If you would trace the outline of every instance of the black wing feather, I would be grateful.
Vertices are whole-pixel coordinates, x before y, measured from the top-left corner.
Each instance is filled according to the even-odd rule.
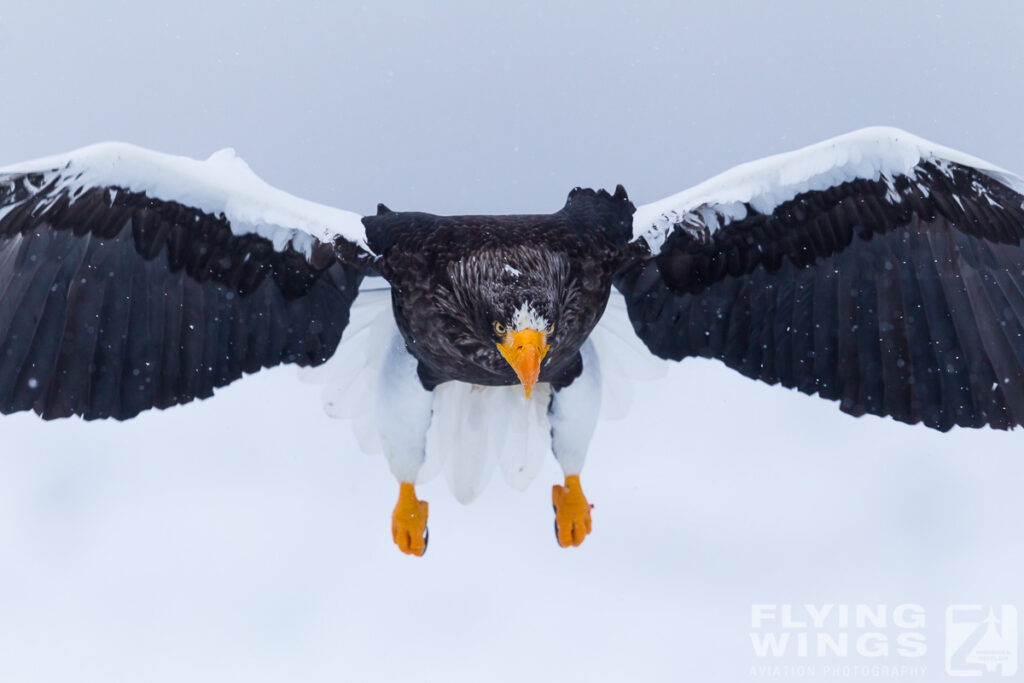
[[[234,234],[227,220],[175,202],[161,201],[120,188],[90,187],[73,196],[39,173],[0,175],[0,413],[32,409],[44,417],[129,418],[150,407],[164,408],[202,398],[246,373],[286,362],[315,366],[329,358],[338,344],[365,269],[364,264],[336,260],[333,245],[315,244],[311,259],[291,246],[276,251],[270,241],[254,234]]]
[[[1024,421],[1024,197],[1005,183],[968,165],[922,160],[908,176],[852,179],[819,191],[804,192],[764,214],[745,204],[746,214],[715,230],[694,210],[674,225],[657,255],[631,261],[617,274],[616,285],[625,296],[635,331],[655,354],[672,360],[694,355],[717,358],[748,376],[838,401],[842,410],[855,415],[870,413],[944,430],[953,426],[1010,428]]]

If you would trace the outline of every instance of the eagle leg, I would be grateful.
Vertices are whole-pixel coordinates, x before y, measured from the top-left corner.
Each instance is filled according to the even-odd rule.
[[[552,495],[555,512],[555,527],[557,541],[561,547],[579,546],[592,529],[591,510],[593,506],[589,503],[583,493],[578,475],[570,475],[565,477],[565,486],[553,485]]]
[[[399,496],[392,517],[392,534],[394,542],[402,552],[411,555],[422,556],[426,551],[428,535],[427,522],[429,504],[425,501],[421,501],[416,497],[414,485],[407,482],[401,482]]]
[[[553,452],[565,475],[565,485],[553,487],[552,498],[555,514],[555,528],[557,541],[561,547],[579,546],[592,528],[591,507],[583,493],[579,478],[596,424],[600,406],[601,388],[599,361],[593,344],[588,340],[581,349],[581,372],[569,385],[554,391],[549,409]]]
[[[417,499],[414,486],[425,457],[425,439],[431,421],[433,393],[424,389],[417,374],[417,362],[408,352],[401,336],[396,331],[391,340],[387,356],[378,378],[377,399],[377,424],[382,447],[392,472],[400,484],[399,496],[392,515],[392,534],[394,542],[403,553],[419,556],[423,555],[427,546],[427,526],[428,504]]]

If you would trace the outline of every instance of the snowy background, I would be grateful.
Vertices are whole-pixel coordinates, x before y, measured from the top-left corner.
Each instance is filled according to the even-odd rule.
[[[927,609],[926,679],[942,679],[943,610],[950,603],[1015,604],[1024,611],[1024,435],[956,430],[946,435],[870,417],[851,419],[827,402],[746,380],[716,363],[690,360],[642,387],[628,419],[600,424],[582,481],[595,509],[595,532],[579,550],[555,546],[549,490],[560,474],[552,461],[524,495],[495,480],[476,504],[459,506],[439,479],[421,490],[431,504],[431,543],[422,561],[403,556],[392,546],[388,524],[397,489],[383,459],[357,451],[348,425],[323,416],[317,388],[301,384],[288,366],[253,376],[219,392],[215,399],[120,423],[42,422],[31,415],[0,417],[0,681],[210,681],[751,680],[750,666],[795,662],[755,658],[750,638],[751,603],[916,603]],[[634,3],[616,9],[591,3],[515,3],[515,8],[485,10],[452,3],[293,6],[287,2],[210,7],[208,2],[68,4],[0,2],[0,165],[112,139],[198,157],[232,145],[266,181],[307,198],[366,213],[380,200],[394,208],[451,213],[545,212],[558,209],[571,187],[624,184],[637,204],[659,199],[733,165],[867,125],[887,123],[1024,173],[1023,5],[1007,3]]]

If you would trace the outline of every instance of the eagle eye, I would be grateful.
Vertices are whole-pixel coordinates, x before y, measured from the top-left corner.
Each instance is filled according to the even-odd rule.
[[[496,320],[493,323],[493,329],[496,335],[503,336],[506,332],[506,328],[503,324]]]
[[[553,322],[549,324],[545,330],[545,334],[549,335],[553,334],[555,327],[555,323]]]

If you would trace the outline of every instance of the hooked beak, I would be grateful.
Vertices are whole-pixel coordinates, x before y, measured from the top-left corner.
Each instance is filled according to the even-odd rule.
[[[516,373],[525,390],[526,399],[530,397],[532,390],[538,379],[540,370],[540,364],[550,347],[544,343],[545,339],[543,332],[532,329],[527,329],[512,333],[508,333],[503,341],[497,344],[498,349]]]

